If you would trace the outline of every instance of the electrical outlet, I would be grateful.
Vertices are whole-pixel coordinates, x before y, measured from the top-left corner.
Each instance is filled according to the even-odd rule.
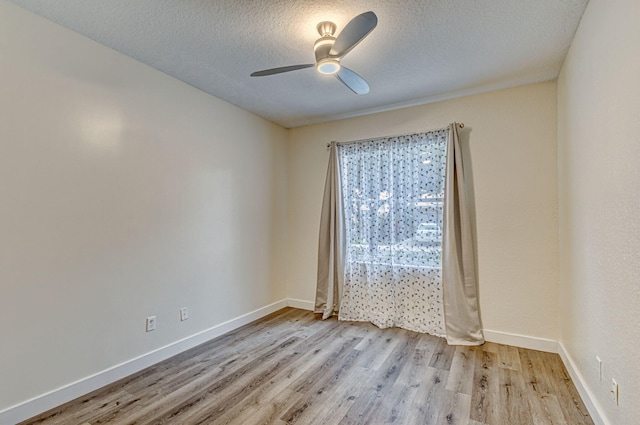
[[[183,321],[187,320],[189,317],[189,311],[187,307],[184,307],[180,309],[180,320]]]
[[[613,378],[611,381],[611,395],[612,399],[616,404],[617,406],[619,403],[619,389],[618,384]]]
[[[597,373],[599,381],[601,382],[603,377],[602,374],[602,360],[597,356],[595,357],[597,364]]]
[[[146,318],[146,332],[150,332],[155,330],[156,328],[156,316],[151,316]]]

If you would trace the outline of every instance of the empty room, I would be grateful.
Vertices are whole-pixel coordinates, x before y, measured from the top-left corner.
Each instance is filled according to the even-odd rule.
[[[0,425],[201,424],[640,425],[640,136],[640,0],[412,0],[408,1],[224,0],[0,0]]]

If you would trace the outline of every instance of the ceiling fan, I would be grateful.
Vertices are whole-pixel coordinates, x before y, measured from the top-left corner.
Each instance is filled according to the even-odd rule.
[[[321,74],[333,75],[356,94],[368,94],[369,86],[365,80],[353,71],[343,65],[339,62],[377,26],[377,17],[374,12],[370,11],[359,15],[351,20],[337,37],[333,37],[337,26],[332,22],[320,22],[316,27],[321,36],[314,44],[314,49],[316,61],[314,64],[305,64],[282,67],[253,72],[252,77],[266,76],[308,68],[315,67]]]

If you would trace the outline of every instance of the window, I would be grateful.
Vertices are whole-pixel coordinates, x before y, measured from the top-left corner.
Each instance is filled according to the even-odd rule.
[[[343,145],[339,147],[343,198],[345,207],[345,219],[347,238],[347,262],[358,262],[401,265],[420,267],[440,267],[442,255],[442,224],[447,130]]]

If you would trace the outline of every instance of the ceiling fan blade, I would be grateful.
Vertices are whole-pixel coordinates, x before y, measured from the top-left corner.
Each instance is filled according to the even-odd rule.
[[[369,93],[369,86],[367,82],[361,77],[353,71],[341,65],[341,69],[335,74],[337,79],[339,80],[346,86],[356,94],[360,95]]]
[[[341,58],[344,56],[366,37],[377,25],[377,17],[374,12],[369,11],[357,16],[350,21],[341,32],[336,39],[330,51],[330,55],[336,57]]]
[[[254,72],[250,76],[252,77],[267,76],[286,72],[313,67],[316,65],[314,64],[304,64],[302,65],[297,65],[275,68]]]

